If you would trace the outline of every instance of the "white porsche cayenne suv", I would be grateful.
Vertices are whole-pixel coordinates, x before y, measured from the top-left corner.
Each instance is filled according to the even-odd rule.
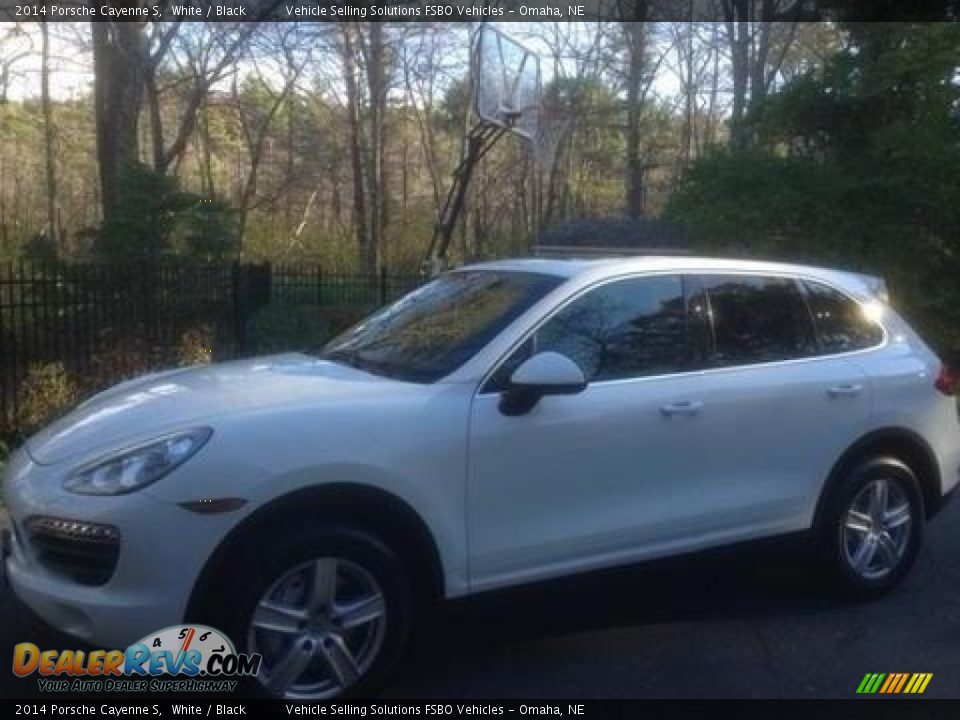
[[[204,622],[224,631],[244,651],[262,654],[259,684],[270,696],[324,698],[369,692],[398,656],[419,608],[437,599],[800,531],[841,588],[871,595],[885,590],[903,578],[919,551],[923,526],[957,483],[960,454],[956,377],[885,302],[882,283],[871,277],[811,267],[735,260],[649,257],[594,261],[516,260],[473,265],[446,274],[385,308],[318,350],[164,372],[125,383],[98,395],[29,440],[13,457],[6,471],[5,496],[13,523],[4,543],[5,572],[17,595],[50,624],[101,647],[123,647],[149,633],[182,622]]]

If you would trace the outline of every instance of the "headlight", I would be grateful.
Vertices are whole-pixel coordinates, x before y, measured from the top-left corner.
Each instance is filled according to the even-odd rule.
[[[123,451],[115,455],[78,469],[69,475],[64,482],[64,488],[70,492],[89,495],[117,495],[132,492],[153,483],[187,460],[205,444],[213,432],[210,428],[198,428],[165,436],[141,445]]]

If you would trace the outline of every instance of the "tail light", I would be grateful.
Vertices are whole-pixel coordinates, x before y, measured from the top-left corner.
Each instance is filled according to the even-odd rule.
[[[956,395],[960,384],[960,377],[956,370],[945,364],[943,364],[934,383],[936,389],[945,395],[950,396]]]

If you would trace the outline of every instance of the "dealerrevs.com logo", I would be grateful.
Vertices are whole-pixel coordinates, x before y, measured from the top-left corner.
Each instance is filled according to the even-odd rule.
[[[42,650],[34,643],[21,643],[14,646],[13,673],[24,678],[37,674],[39,690],[51,692],[139,692],[143,691],[230,692],[236,688],[237,677],[257,675],[262,656],[237,653],[231,641],[216,629],[199,625],[171,626],[148,636],[124,650]]]

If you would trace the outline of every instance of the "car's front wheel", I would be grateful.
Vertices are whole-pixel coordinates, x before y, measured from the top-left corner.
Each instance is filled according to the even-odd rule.
[[[829,502],[821,539],[825,556],[842,588],[863,595],[876,595],[891,588],[903,578],[915,560],[921,544],[924,513],[922,498],[915,475],[907,466],[893,458],[874,458],[860,465],[837,486]]]
[[[221,617],[228,618],[224,630],[248,653],[259,653],[263,659],[257,679],[259,690],[274,698],[320,700],[371,693],[398,656],[408,635],[412,617],[411,591],[403,566],[392,550],[375,537],[357,529],[328,527],[301,531],[279,541],[257,548],[254,557],[238,558],[230,591],[219,603]]]

